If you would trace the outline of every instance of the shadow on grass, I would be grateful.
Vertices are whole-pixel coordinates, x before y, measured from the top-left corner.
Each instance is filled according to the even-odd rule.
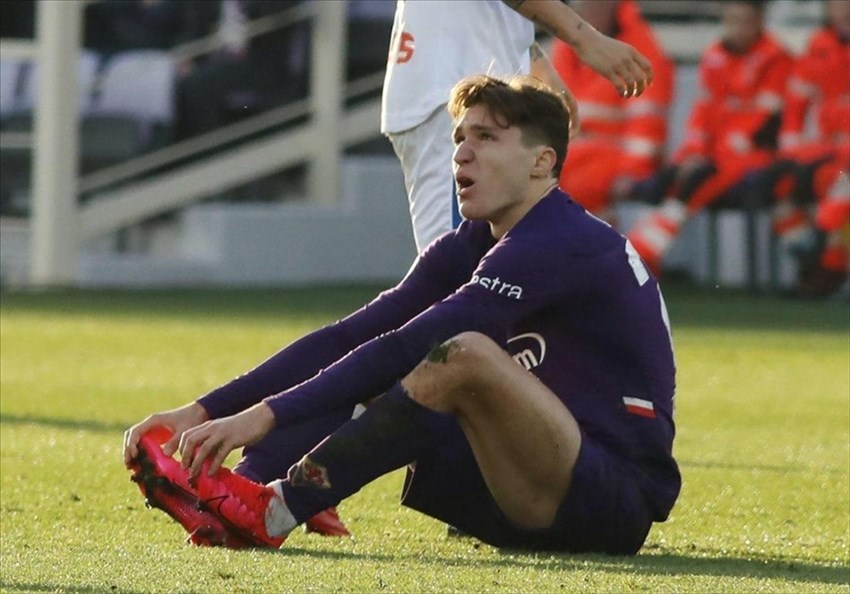
[[[91,420],[71,419],[30,415],[2,414],[0,417],[0,424],[17,425],[38,425],[56,429],[79,430],[97,433],[115,433],[122,434],[133,423],[103,422]]]
[[[746,559],[731,557],[706,557],[669,554],[654,555],[646,554],[632,558],[609,559],[594,557],[606,569],[641,575],[686,575],[716,577],[730,577],[764,579],[781,579],[791,582],[800,583],[847,584],[850,577],[850,566],[829,567],[791,560],[786,560],[769,557],[755,557]]]
[[[250,555],[265,554],[291,558],[304,557],[344,561],[351,560],[402,563],[410,567],[420,564],[427,565],[481,567],[506,567],[569,572],[573,570],[586,571],[594,566],[600,571],[631,576],[681,576],[777,579],[800,584],[835,584],[846,585],[850,579],[850,566],[828,567],[793,561],[764,558],[747,559],[724,557],[708,558],[669,554],[645,554],[634,557],[616,557],[601,555],[547,555],[522,551],[501,551],[502,557],[497,559],[458,558],[452,559],[440,556],[405,555],[320,551],[285,547],[279,550],[251,550]],[[60,591],[84,594],[104,591],[102,587],[61,585],[48,583],[28,583],[0,580],[0,591],[19,592],[51,592]],[[140,593],[113,586],[111,591],[132,594]]]
[[[636,576],[681,576],[746,578],[759,579],[781,579],[793,583],[847,584],[850,579],[850,566],[833,567],[767,557],[745,559],[730,557],[712,557],[646,553],[633,557],[621,557],[596,554],[553,554],[514,550],[500,550],[501,558],[495,559],[430,557],[417,554],[397,555],[374,553],[359,553],[290,548],[284,545],[282,549],[261,551],[267,554],[291,557],[317,557],[333,560],[352,560],[415,564],[433,564],[441,566],[468,567],[503,567],[558,571],[586,571],[594,565],[601,571]]]

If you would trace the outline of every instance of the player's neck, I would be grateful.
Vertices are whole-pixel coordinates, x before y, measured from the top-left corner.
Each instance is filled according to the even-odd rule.
[[[546,178],[530,185],[525,199],[517,204],[497,220],[490,220],[491,235],[498,240],[500,239],[514,226],[541,200],[557,187],[558,181],[550,178]]]

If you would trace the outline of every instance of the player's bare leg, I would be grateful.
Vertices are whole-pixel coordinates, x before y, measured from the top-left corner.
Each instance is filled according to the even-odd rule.
[[[514,524],[531,529],[549,527],[567,492],[580,447],[581,437],[577,422],[560,400],[538,379],[518,364],[492,340],[478,333],[464,333],[436,348],[402,383],[408,395],[417,402],[436,411],[453,414],[457,417],[469,441],[484,478],[498,505]]]

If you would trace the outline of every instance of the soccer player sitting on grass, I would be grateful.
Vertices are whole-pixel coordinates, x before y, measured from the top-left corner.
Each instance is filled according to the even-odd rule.
[[[403,281],[343,320],[302,338],[231,384],[176,410],[154,415],[126,431],[123,458],[150,496],[196,492],[201,510],[170,510],[188,528],[200,531],[202,544],[279,546],[294,528],[332,507],[377,477],[410,464],[402,503],[495,546],[636,554],[654,521],[665,521],[680,491],[681,477],[672,455],[674,363],[666,309],[656,280],[618,232],[589,214],[556,186],[566,153],[569,113],[563,98],[531,78],[468,77],[454,86],[448,108],[455,123],[453,157],[459,207],[467,222],[435,241],[416,262]],[[220,466],[230,450],[251,445],[236,470],[267,465],[282,478],[289,463],[263,444],[286,444],[287,431],[297,434],[313,423],[313,442],[283,478],[271,480],[267,486]],[[359,418],[349,418],[355,404],[377,398]],[[151,430],[164,425],[171,432],[156,436]],[[181,463],[169,455],[180,448]]]

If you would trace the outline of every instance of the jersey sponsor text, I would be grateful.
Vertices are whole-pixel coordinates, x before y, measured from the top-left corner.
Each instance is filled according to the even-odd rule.
[[[518,300],[522,298],[522,287],[517,285],[510,284],[503,281],[498,277],[492,278],[484,276],[473,275],[470,281],[472,284],[476,284],[502,295]]]

